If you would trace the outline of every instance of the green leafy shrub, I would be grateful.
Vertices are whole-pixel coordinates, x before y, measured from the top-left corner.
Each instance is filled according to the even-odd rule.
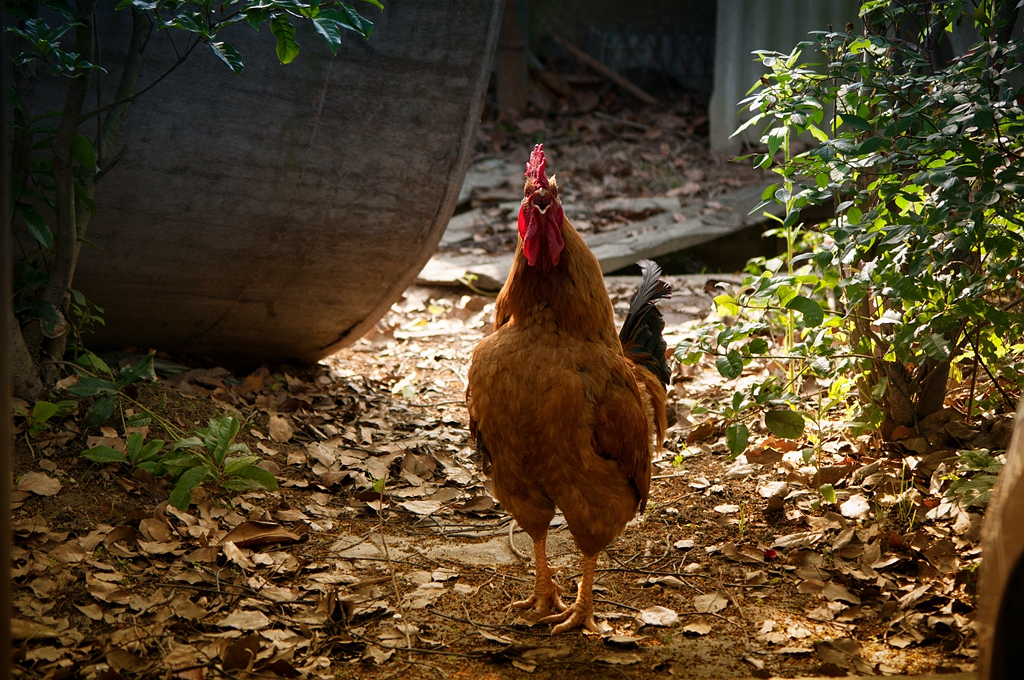
[[[53,418],[69,415],[77,411],[78,405],[75,401],[68,400],[55,403],[46,401],[40,401],[35,404],[30,412],[26,412],[15,404],[16,411],[26,419],[26,435],[31,439],[36,438],[39,434],[48,429],[48,422]]]
[[[271,473],[255,464],[262,460],[259,456],[253,455],[245,444],[234,441],[240,426],[236,418],[229,416],[210,419],[208,427],[197,431],[195,436],[176,441],[169,452],[159,462],[177,481],[168,502],[180,510],[186,510],[191,502],[191,491],[208,480],[219,487],[231,491],[244,491],[260,488],[268,490],[277,490],[277,482]]]
[[[87,427],[95,427],[106,421],[126,397],[125,388],[145,380],[156,380],[153,355],[146,355],[137,364],[122,366],[116,372],[97,356],[90,352],[86,352],[79,357],[77,364],[73,368],[80,378],[76,383],[65,388],[68,393],[80,397],[97,397],[87,410],[82,424]]]
[[[138,432],[133,432],[128,436],[126,444],[126,451],[123,453],[104,445],[97,446],[80,453],[82,457],[97,463],[120,463],[143,469],[155,475],[162,475],[165,469],[159,457],[160,452],[164,445],[164,441],[157,439],[144,444],[144,436]]]
[[[952,481],[944,497],[965,509],[986,506],[992,494],[998,475],[1004,464],[1001,456],[996,456],[986,449],[959,452],[954,470],[947,478]]]
[[[719,312],[736,321],[706,329],[698,341],[678,348],[679,360],[692,363],[711,353],[722,376],[735,379],[756,356],[773,363],[769,376],[745,387],[739,400],[765,416],[765,425],[779,437],[799,436],[811,415],[800,396],[802,383],[812,376],[825,386],[817,409],[854,406],[849,418],[861,427],[913,427],[943,406],[950,377],[973,382],[967,411],[1015,407],[1010,394],[1024,387],[1024,340],[1024,108],[1024,93],[1011,85],[1007,76],[1019,70],[1022,41],[1009,39],[1003,2],[985,3],[965,14],[963,2],[901,2],[874,0],[862,4],[863,29],[819,32],[789,53],[758,52],[768,70],[745,103],[754,114],[746,125],[765,125],[761,140],[768,149],[752,157],[756,166],[774,170],[780,180],[765,191],[760,207],[775,200],[786,207],[774,234],[786,240],[786,255],[751,262],[740,290],[715,298]],[[974,23],[983,41],[951,60],[939,56],[942,36],[958,22]],[[831,205],[835,216],[823,224],[802,224],[801,211],[811,205]],[[850,404],[850,386],[832,390],[838,381],[852,378],[859,403]]]

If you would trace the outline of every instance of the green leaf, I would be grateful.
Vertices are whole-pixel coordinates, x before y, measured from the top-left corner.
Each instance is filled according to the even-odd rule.
[[[825,484],[820,487],[819,491],[822,497],[828,502],[834,504],[836,501],[836,494],[835,490],[833,486],[829,484]]]
[[[882,137],[870,137],[857,145],[855,152],[856,155],[865,155],[873,153],[879,150],[883,146],[884,140]]]
[[[76,363],[80,366],[100,372],[109,374],[111,371],[110,367],[100,358],[95,354],[89,351],[84,351],[86,352],[77,358]]]
[[[210,419],[208,427],[205,432],[204,443],[218,466],[223,466],[225,457],[229,453],[240,426],[238,420],[233,417],[222,417]]]
[[[226,64],[230,68],[233,73],[239,74],[243,72],[244,66],[240,53],[232,46],[225,42],[211,42],[210,47],[214,54]]]
[[[116,401],[114,397],[109,395],[104,395],[99,397],[87,411],[84,418],[83,423],[86,427],[97,427],[107,420],[113,413],[116,406]]]
[[[713,300],[720,314],[724,316],[737,316],[739,312],[739,307],[737,301],[733,296],[726,294],[716,296]]]
[[[753,338],[749,344],[749,351],[753,354],[764,354],[768,352],[769,348],[768,342],[763,338]]]
[[[778,151],[787,137],[787,131],[785,127],[778,127],[770,130],[765,137],[768,147],[768,152],[769,156],[774,156]]]
[[[201,454],[180,452],[176,453],[172,452],[163,457],[161,463],[175,474],[179,473],[183,470],[193,468],[199,466],[211,466],[212,462],[209,458]]]
[[[341,29],[337,22],[327,18],[319,17],[312,20],[314,28],[319,34],[323,36],[333,54],[337,54],[337,51],[341,43]]]
[[[234,477],[223,481],[222,485],[226,490],[237,492],[249,491],[260,487],[259,483],[253,480],[239,477]]]
[[[177,440],[172,446],[172,452],[181,449],[185,449],[203,445],[203,441],[197,437],[194,436]]]
[[[808,125],[808,131],[818,142],[824,143],[828,141],[829,139],[828,135],[817,127],[814,124]]]
[[[60,408],[57,404],[45,401],[39,401],[34,405],[31,416],[32,420],[37,423],[43,423],[59,412]]]
[[[261,460],[260,456],[250,455],[227,460],[224,467],[224,475],[234,475],[240,469],[251,465]]]
[[[871,124],[865,119],[855,115],[849,114],[843,114],[841,117],[841,123],[849,126],[855,129],[863,131],[869,131],[873,129]]]
[[[731,379],[738,378],[742,372],[743,368],[743,363],[741,355],[735,350],[730,350],[725,356],[721,356],[716,359],[716,366],[720,374],[724,377]]]
[[[162,449],[164,445],[164,440],[152,440],[143,447],[136,460],[140,462],[148,461],[155,457]]]
[[[79,456],[98,463],[126,463],[129,461],[124,454],[109,447],[105,446],[97,446],[82,452]]]
[[[48,249],[53,247],[53,236],[50,229],[36,209],[28,204],[19,203],[15,205],[15,211],[22,215],[29,232],[43,247]]]
[[[144,380],[155,380],[154,357],[151,353],[144,357],[136,364],[132,366],[125,366],[120,369],[116,382],[119,387],[123,387]]]
[[[191,503],[191,491],[208,478],[215,478],[215,471],[207,465],[194,467],[185,471],[181,476],[169,496],[168,501],[171,505],[179,510],[184,511],[188,508]]]
[[[821,325],[824,317],[823,311],[820,305],[815,301],[807,297],[798,295],[787,302],[785,306],[790,309],[798,311],[803,315],[804,326],[809,328]]]
[[[948,361],[951,355],[951,348],[949,342],[940,334],[935,333],[922,337],[921,342],[922,348],[928,356],[941,362]]]
[[[133,432],[127,437],[126,454],[128,459],[134,462],[142,448],[144,436],[139,432]]]
[[[725,431],[727,444],[732,457],[736,457],[745,451],[749,440],[749,431],[746,425],[742,423],[735,423],[728,426]]]
[[[110,381],[99,378],[88,376],[84,376],[80,378],[79,382],[66,388],[67,392],[73,395],[82,397],[95,396],[102,394],[113,395],[118,393],[117,387]]]
[[[72,159],[91,173],[96,171],[96,155],[91,140],[83,134],[76,134],[72,146]]]
[[[361,35],[363,38],[368,39],[372,33],[373,25],[370,21],[357,12],[352,6],[342,2],[341,11],[333,9],[324,10],[321,14],[338,22],[341,27],[354,31]]]
[[[282,64],[287,64],[292,62],[299,53],[299,46],[295,39],[296,29],[290,22],[286,15],[277,15],[271,18],[271,32],[277,39],[276,53],[279,59]]]
[[[803,434],[805,422],[803,416],[799,413],[790,409],[774,409],[768,411],[765,415],[765,424],[772,433],[777,436],[786,439],[795,439],[799,437]]]
[[[253,481],[265,490],[272,491],[277,489],[278,485],[276,480],[270,472],[254,465],[250,465],[238,470],[234,475],[239,478]]]
[[[145,470],[156,476],[162,476],[166,471],[161,461],[145,461],[137,464],[138,468]]]

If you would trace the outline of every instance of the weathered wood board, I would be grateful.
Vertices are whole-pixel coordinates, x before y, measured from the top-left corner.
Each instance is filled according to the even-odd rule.
[[[765,222],[764,212],[780,217],[783,213],[783,207],[772,202],[756,215],[748,214],[759,202],[766,185],[755,185],[722,195],[704,203],[683,207],[676,198],[614,200],[614,206],[629,212],[641,212],[642,208],[656,205],[665,211],[644,220],[634,222],[606,232],[584,235],[585,240],[599,260],[603,272],[607,274],[631,265],[641,258],[654,258],[712,241]],[[450,285],[470,278],[478,288],[495,291],[501,287],[511,267],[512,255],[487,256],[440,253],[430,259],[417,278],[417,284]],[[457,216],[450,223],[451,235],[446,234],[444,240],[455,243],[462,239],[471,226]],[[605,202],[604,207],[612,207],[613,202]]]

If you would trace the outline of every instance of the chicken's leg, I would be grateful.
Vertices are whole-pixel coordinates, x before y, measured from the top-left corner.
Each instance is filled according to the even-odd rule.
[[[583,556],[582,575],[576,601],[567,609],[561,613],[546,617],[539,622],[544,623],[559,623],[552,629],[552,634],[558,634],[572,629],[582,625],[585,629],[595,633],[599,633],[593,615],[593,608],[592,589],[597,557],[596,553],[592,556]]]
[[[533,594],[525,600],[513,602],[510,607],[514,609],[532,609],[535,616],[545,616],[552,613],[556,614],[564,611],[566,606],[561,599],[561,588],[552,580],[553,573],[546,559],[546,530],[539,537],[534,539],[534,552],[536,576]]]

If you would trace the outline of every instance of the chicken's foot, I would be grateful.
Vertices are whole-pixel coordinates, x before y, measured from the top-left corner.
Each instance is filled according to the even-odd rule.
[[[552,634],[558,634],[580,626],[593,633],[599,633],[593,614],[593,606],[592,591],[597,555],[592,556],[584,556],[582,575],[580,584],[575,602],[565,611],[541,619],[539,623],[558,623],[552,630]]]
[[[511,609],[531,609],[533,614],[530,618],[546,616],[552,613],[556,614],[565,610],[566,606],[561,599],[562,590],[553,580],[553,576],[556,571],[551,569],[546,558],[546,534],[534,541],[535,571],[536,575],[533,595],[524,600],[514,602],[509,605]]]

